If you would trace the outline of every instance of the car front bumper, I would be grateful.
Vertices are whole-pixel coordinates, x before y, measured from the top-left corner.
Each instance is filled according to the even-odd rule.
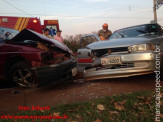
[[[72,76],[77,74],[77,73],[75,74],[76,64],[76,60],[71,59],[71,60],[66,61],[62,63],[49,65],[48,66],[40,67],[32,68],[33,72],[34,70],[36,74],[38,79],[41,82],[39,83],[55,82],[59,81],[59,79],[67,79],[71,77],[74,77]]]
[[[153,73],[153,72],[155,68],[154,64],[155,60],[155,56],[153,52],[142,52],[144,53],[139,53],[121,54],[117,54],[105,56],[105,57],[120,56],[122,64],[120,65],[115,65],[109,66],[111,65],[106,66],[102,66],[101,63],[101,58],[94,60],[93,64],[92,62],[92,67],[94,68],[90,68],[84,71],[84,78],[87,80],[103,79],[110,78],[126,77],[138,75]],[[132,67],[131,65],[132,63]]]

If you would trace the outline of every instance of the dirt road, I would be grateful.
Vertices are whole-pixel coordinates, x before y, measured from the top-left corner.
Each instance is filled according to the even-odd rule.
[[[155,81],[154,76],[150,75],[145,75],[147,76],[139,76],[127,78],[113,79],[104,80],[92,81],[87,81],[83,83],[82,83],[78,81],[77,83],[71,82],[61,83],[56,85],[56,84],[47,85],[41,86],[37,88],[32,89],[24,88],[13,87],[5,89],[1,89],[0,92],[0,115],[5,114],[13,113],[18,111],[18,107],[21,106],[36,106],[38,105],[43,107],[48,105],[51,107],[60,104],[72,103],[76,102],[87,101],[102,97],[107,96],[132,92],[139,91],[151,90],[155,88]],[[163,82],[161,84],[163,87]]]

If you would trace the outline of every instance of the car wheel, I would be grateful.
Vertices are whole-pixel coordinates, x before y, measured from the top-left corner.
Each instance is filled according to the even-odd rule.
[[[29,67],[25,62],[19,62],[15,64],[11,67],[11,68],[9,72],[10,77],[11,81],[14,81],[18,86],[23,87],[29,87],[31,88],[36,87],[40,84],[39,83],[37,79],[36,75]]]

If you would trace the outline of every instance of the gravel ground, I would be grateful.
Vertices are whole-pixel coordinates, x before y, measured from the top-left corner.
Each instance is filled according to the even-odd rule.
[[[27,88],[19,88],[13,85],[4,84],[0,84],[1,87],[0,92],[0,115],[5,114],[14,113],[18,111],[18,107],[21,106],[36,106],[38,105],[44,107],[44,106],[48,106],[53,107],[58,104],[64,104],[77,102],[94,100],[94,99],[103,97],[108,96],[120,94],[126,94],[132,92],[136,92],[155,89],[155,80],[153,75],[145,75],[143,76],[139,76],[126,78],[112,79],[103,80],[89,81],[78,80],[74,81],[65,82],[58,84],[50,84],[31,89]],[[163,82],[161,82],[162,87],[163,86]]]

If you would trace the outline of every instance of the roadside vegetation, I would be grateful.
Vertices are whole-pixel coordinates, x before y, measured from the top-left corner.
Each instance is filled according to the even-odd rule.
[[[88,34],[75,34],[77,35],[72,36],[74,35],[68,36],[67,34],[66,37],[64,39],[64,44],[68,46],[67,47],[73,51],[75,54],[80,47],[80,41],[81,37],[86,35]],[[94,32],[96,31],[89,33],[91,34],[96,34],[97,36],[98,32]],[[89,41],[88,39],[87,41]]]
[[[23,111],[19,113],[16,114],[19,115],[38,115],[47,116],[45,115],[59,116],[63,117],[63,115],[68,116],[68,118],[66,119],[53,119],[49,122],[108,122],[112,121],[123,122],[151,122],[155,121],[155,92],[153,91],[146,91],[144,92],[139,92],[133,93],[106,97],[87,102],[75,103],[63,105],[58,105],[52,108],[51,107],[49,111],[40,110],[30,111]],[[161,113],[163,113],[163,107],[162,102],[163,104],[163,100],[161,97]],[[160,115],[161,121],[163,121],[163,114]],[[8,122],[8,120],[3,120],[3,122]],[[47,120],[42,120],[43,122],[47,122]],[[39,118],[38,120],[34,120],[40,122]],[[163,93],[163,89],[162,92],[160,93]]]

